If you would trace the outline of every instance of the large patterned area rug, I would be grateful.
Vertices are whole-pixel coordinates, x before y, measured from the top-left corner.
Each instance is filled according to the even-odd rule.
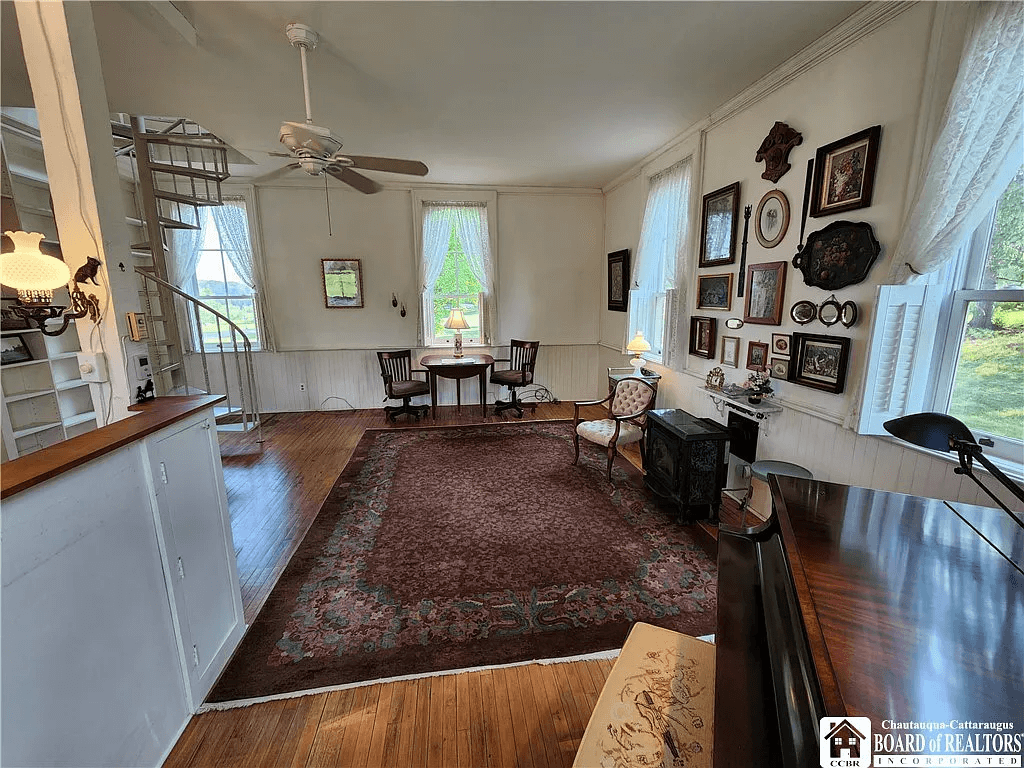
[[[639,471],[617,457],[612,486],[604,478],[604,452],[584,446],[579,465],[573,467],[572,425],[566,422],[528,422],[477,426],[367,431],[226,670],[208,698],[208,703],[244,700],[410,674],[578,655],[621,647],[632,624],[638,620],[698,636],[714,631],[717,605],[717,569],[709,538],[695,526],[683,527],[644,489]]]

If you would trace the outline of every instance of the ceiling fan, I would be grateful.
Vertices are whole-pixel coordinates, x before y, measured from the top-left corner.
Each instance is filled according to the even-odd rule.
[[[424,176],[429,171],[423,162],[393,158],[354,155],[342,153],[342,141],[332,135],[329,129],[313,124],[311,114],[306,52],[317,45],[320,36],[310,27],[300,23],[290,23],[285,30],[288,40],[300,53],[306,114],[305,123],[284,122],[280,128],[279,141],[288,148],[288,153],[270,152],[272,156],[291,158],[295,161],[259,180],[263,181],[293,169],[300,169],[312,176],[329,175],[366,194],[373,194],[383,189],[376,181],[360,173],[356,169]]]

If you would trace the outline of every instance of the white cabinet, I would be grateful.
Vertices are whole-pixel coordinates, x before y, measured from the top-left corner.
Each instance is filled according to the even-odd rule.
[[[158,534],[178,637],[190,708],[194,710],[203,701],[238,642],[244,629],[244,618],[218,444],[213,418],[207,415],[187,421],[147,442],[157,513]]]
[[[36,330],[2,331],[2,337],[7,344],[27,349],[32,359],[4,364],[0,372],[3,395],[3,443],[5,460],[16,458],[96,428],[97,420],[88,383],[82,380],[78,368],[77,354],[80,349],[77,335],[73,326],[59,336],[47,336]]]

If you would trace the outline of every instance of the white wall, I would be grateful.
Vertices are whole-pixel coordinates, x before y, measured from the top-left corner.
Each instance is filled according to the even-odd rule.
[[[830,394],[787,382],[776,383],[777,401],[787,407],[761,434],[758,457],[792,461],[808,468],[820,479],[974,503],[988,503],[972,482],[953,474],[951,464],[886,438],[862,437],[840,426],[846,414],[859,403],[860,380],[865,368],[876,286],[885,279],[913,188],[922,147],[917,139],[920,115],[927,121],[942,106],[951,86],[954,63],[962,41],[965,8],[958,6],[937,13],[944,26],[934,26],[938,6],[920,3],[833,56],[815,62],[781,86],[722,120],[708,116],[699,189],[701,195],[737,181],[741,183],[741,204],[756,207],[764,194],[775,187],[783,191],[791,204],[791,222],[782,243],[773,249],[762,249],[751,230],[748,237],[747,264],[787,261],[783,320],[781,326],[747,325],[735,332],[723,328],[725,318],[743,316],[743,302],[735,296],[729,312],[695,311],[696,275],[738,271],[742,216],[737,237],[737,263],[724,268],[697,270],[694,257],[685,312],[678,320],[686,339],[691,314],[717,317],[718,333],[741,336],[740,368],[723,367],[728,382],[743,382],[748,341],[770,342],[772,333],[804,332],[849,337],[853,343],[844,394]],[[820,305],[832,292],[805,285],[801,273],[791,265],[800,239],[800,220],[806,164],[817,148],[875,124],[883,126],[871,207],[807,221],[807,235],[841,219],[870,222],[883,250],[864,282],[834,292],[840,302],[854,300],[861,316],[852,329],[815,323],[801,327],[788,318],[789,307],[803,298]],[[664,376],[659,389],[659,407],[677,407],[724,422],[702,389],[707,372],[719,365],[717,348],[715,361],[686,355],[684,372],[651,365]],[[645,192],[641,167],[607,192],[605,248],[636,248]],[[776,120],[785,122],[803,135],[803,143],[790,153],[791,170],[775,185],[759,177],[765,165],[754,161],[756,150]],[[602,311],[601,342],[616,349],[621,347],[626,314]],[[601,366],[622,359],[613,349],[602,348]],[[927,74],[930,53],[939,62],[932,77]]]
[[[257,187],[255,210],[278,352],[256,355],[262,409],[269,411],[380,407],[383,393],[375,349],[417,347],[418,292],[411,190],[390,188],[370,197],[332,185],[330,203],[333,236],[329,236],[324,189],[318,185]],[[604,282],[604,201],[599,190],[498,189],[497,212],[498,345],[512,338],[541,340],[536,380],[562,399],[590,397],[595,386],[599,312]],[[325,309],[319,260],[323,258],[361,258],[365,303],[364,309]],[[455,402],[454,383],[442,382],[440,403]],[[463,400],[477,401],[476,383],[463,384]],[[404,319],[391,303],[392,292],[407,306]],[[492,403],[499,390],[491,387],[488,397]],[[498,357],[508,350],[488,349]]]

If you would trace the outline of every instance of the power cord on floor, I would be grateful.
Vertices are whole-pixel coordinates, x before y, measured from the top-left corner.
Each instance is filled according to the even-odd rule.
[[[520,402],[540,402],[556,404],[560,401],[548,388],[542,385],[532,385],[537,388],[524,391],[518,398]]]
[[[346,404],[350,410],[357,410],[347,399],[337,396],[329,396],[323,400],[320,404],[319,409],[322,410],[324,405],[329,401],[335,399],[340,400]]]

